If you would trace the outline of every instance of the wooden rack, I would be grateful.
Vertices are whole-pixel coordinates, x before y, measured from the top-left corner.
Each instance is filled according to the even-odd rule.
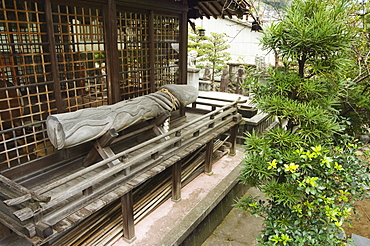
[[[176,168],[184,157],[196,151],[204,145],[206,149],[205,160],[205,172],[212,173],[212,158],[214,138],[226,132],[230,132],[229,140],[232,144],[230,154],[235,153],[235,142],[238,125],[241,120],[237,107],[238,101],[235,101],[191,121],[164,134],[155,137],[126,149],[113,152],[102,160],[87,166],[79,165],[76,169],[61,174],[55,178],[43,182],[31,189],[20,185],[4,176],[0,176],[0,195],[3,201],[0,206],[0,218],[7,227],[36,245],[46,243],[84,219],[117,199],[121,199],[124,237],[129,241],[135,239],[132,190],[146,180],[161,172],[168,167],[173,166],[172,191],[173,200],[181,200],[181,173]],[[119,141],[124,141],[121,136]]]

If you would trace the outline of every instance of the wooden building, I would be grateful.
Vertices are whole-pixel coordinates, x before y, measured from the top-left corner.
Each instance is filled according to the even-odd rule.
[[[32,174],[34,179],[54,164],[78,159],[92,147],[88,144],[65,150],[57,150],[50,144],[46,131],[45,121],[48,115],[75,111],[81,109],[108,105],[156,92],[164,84],[187,84],[187,39],[188,23],[193,18],[217,18],[225,16],[242,16],[249,13],[250,6],[246,1],[226,0],[217,1],[175,0],[12,0],[0,0],[0,179],[0,188],[14,186],[23,189],[19,184],[32,187],[30,180],[24,181],[24,177]],[[48,225],[42,224],[33,229],[38,233],[25,235],[29,239],[37,236],[39,239],[31,241],[36,244],[49,242]],[[5,223],[6,209],[0,209],[0,216],[7,227],[14,231],[19,227],[9,218]],[[22,192],[18,194],[1,194],[3,200],[24,195]],[[1,207],[6,207],[2,201]],[[128,231],[128,238],[132,237]]]

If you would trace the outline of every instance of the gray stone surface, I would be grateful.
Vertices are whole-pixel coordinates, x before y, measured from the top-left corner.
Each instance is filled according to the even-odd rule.
[[[256,245],[256,239],[259,235],[261,231],[262,227],[262,218],[251,215],[247,212],[243,211],[239,209],[233,208],[230,212],[224,219],[221,223],[202,245],[203,246],[252,246]],[[254,197],[260,194],[258,190],[254,188],[250,188],[245,195],[248,196],[250,195]]]
[[[356,246],[370,246],[370,239],[354,234],[352,234],[352,239],[353,239]]]

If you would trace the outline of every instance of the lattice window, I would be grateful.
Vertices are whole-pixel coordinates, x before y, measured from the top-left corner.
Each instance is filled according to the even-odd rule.
[[[48,144],[44,122],[47,116],[56,110],[50,65],[49,44],[47,38],[44,7],[43,3],[9,0],[0,0],[0,123],[0,171],[41,157],[55,150]]]
[[[61,86],[63,102],[63,107],[65,111],[74,111],[83,108],[95,107],[108,104],[107,93],[105,63],[105,45],[102,10],[93,8],[58,5],[52,5],[53,16],[54,32],[56,46],[59,76],[61,82]]]
[[[120,75],[123,98],[121,99],[127,99],[149,94],[150,90],[150,65],[149,42],[149,30],[148,15],[144,14],[123,12],[118,12],[118,45],[120,65]]]
[[[155,83],[157,87],[167,84],[173,84],[178,83],[178,67],[179,55],[178,51],[179,37],[179,17],[162,16],[156,15],[154,19],[155,39]]]
[[[49,155],[55,151],[48,140],[45,123],[47,116],[57,112],[57,104],[65,113],[84,108],[95,107],[108,104],[105,61],[105,34],[102,9],[55,4],[51,5],[51,23],[46,24],[46,15],[43,1],[21,0],[0,0],[0,171]],[[149,94],[151,90],[151,76],[154,71],[155,86],[178,82],[178,68],[177,64],[179,57],[177,50],[179,39],[179,17],[155,15],[153,21],[150,14],[119,11],[117,14],[118,50],[121,97],[122,100]],[[56,65],[50,62],[55,60],[50,56],[50,48],[56,51]],[[54,41],[50,43],[48,30],[53,30]],[[150,35],[151,24],[154,28],[154,37]],[[149,50],[153,42],[155,47],[154,52]],[[52,74],[55,68],[58,74]],[[155,64],[150,63],[154,57]],[[53,81],[56,76],[59,81]],[[62,98],[57,103],[56,98]],[[153,64],[155,69],[151,71]]]

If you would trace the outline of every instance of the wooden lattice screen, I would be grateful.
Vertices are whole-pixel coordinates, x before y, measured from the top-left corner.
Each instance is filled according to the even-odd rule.
[[[27,163],[41,159],[56,152],[48,140],[45,123],[47,116],[51,114],[75,111],[79,109],[110,104],[109,96],[113,89],[108,87],[109,71],[106,61],[109,55],[111,59],[111,66],[117,66],[119,80],[111,82],[119,84],[114,88],[120,88],[119,97],[123,100],[148,94],[164,84],[178,83],[179,73],[178,63],[179,57],[178,49],[179,39],[179,16],[161,15],[149,10],[145,13],[119,9],[116,16],[104,10],[107,6],[103,4],[90,6],[86,4],[75,6],[59,4],[52,4],[50,0],[41,1],[0,0],[0,172]],[[105,20],[113,18],[117,24],[118,40],[106,40]],[[107,54],[106,50],[107,41],[117,46],[118,54]]]
[[[154,19],[155,31],[155,82],[157,86],[161,86],[165,84],[170,84],[175,83],[179,80],[178,75],[179,48],[179,18],[166,16],[162,16],[156,15]]]
[[[149,28],[149,14],[122,12],[118,12],[118,28],[119,32],[118,39],[118,45],[120,65],[120,78],[122,81],[120,86],[123,93],[120,93],[127,99],[148,94],[150,91],[150,53],[149,49],[150,45]]]
[[[51,80],[49,44],[47,38],[44,4],[34,2],[29,2],[5,0],[0,0],[0,59],[1,63],[0,68],[0,111],[1,124],[0,145],[0,171],[30,161],[53,151],[47,148],[47,136],[43,123],[48,115],[56,111],[55,99],[53,89],[54,85]]]
[[[58,70],[58,75],[63,101],[63,110],[68,112],[87,107],[94,107],[108,104],[107,97],[105,58],[104,48],[105,47],[102,10],[92,8],[60,5],[52,5],[53,26],[57,56]]]

